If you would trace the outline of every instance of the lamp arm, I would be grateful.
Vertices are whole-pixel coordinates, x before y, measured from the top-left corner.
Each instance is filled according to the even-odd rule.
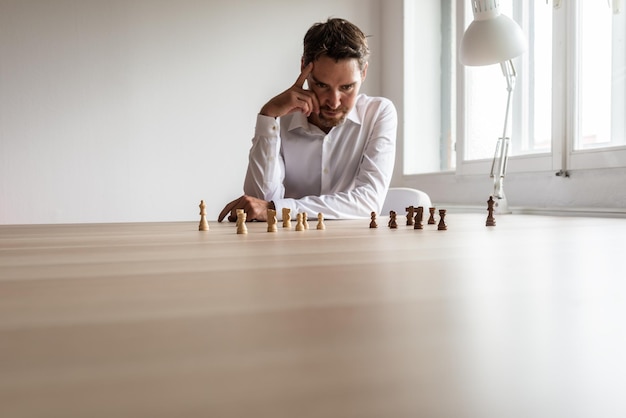
[[[491,168],[490,177],[494,179],[494,198],[504,199],[503,183],[506,172],[510,142],[510,138],[507,136],[509,115],[513,92],[515,85],[516,72],[512,60],[507,60],[500,64],[507,83],[507,96],[503,132],[502,136],[498,139]],[[497,178],[494,172],[496,163],[498,163],[498,173]]]

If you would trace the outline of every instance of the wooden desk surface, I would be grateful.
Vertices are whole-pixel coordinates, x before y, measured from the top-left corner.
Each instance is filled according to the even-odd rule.
[[[508,215],[497,217],[497,227],[486,228],[484,214],[450,214],[447,232],[428,225],[422,232],[400,224],[398,231],[387,229],[386,218],[379,219],[379,229],[368,229],[369,221],[326,221],[327,230],[265,232],[265,223],[248,223],[249,235],[236,235],[234,224],[210,224],[210,232],[197,232],[197,222],[170,223],[31,226],[0,226],[0,417],[290,417],[453,417],[457,418],[562,417],[626,417],[626,309],[626,220]]]

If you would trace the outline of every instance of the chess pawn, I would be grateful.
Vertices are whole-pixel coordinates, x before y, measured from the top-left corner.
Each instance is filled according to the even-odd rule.
[[[323,221],[323,215],[322,213],[318,213],[317,218],[318,218],[318,222],[316,228],[318,230],[325,230],[325,225]]]
[[[447,230],[447,226],[445,222],[446,210],[444,209],[440,209],[439,212],[440,219],[437,230]]]
[[[430,215],[428,221],[426,222],[430,225],[432,225],[436,224],[435,217],[434,218],[436,208],[432,207],[430,207],[429,210]]]
[[[422,206],[418,206],[420,207],[417,207],[414,221],[414,229],[423,229],[423,213],[424,209]]]
[[[246,224],[247,215],[241,208],[241,210],[237,210],[237,234],[247,234],[248,232]]]
[[[282,210],[282,214],[283,228],[291,228],[291,209],[289,208],[283,208]]]
[[[203,200],[201,200],[200,205],[199,204],[201,218],[200,219],[199,227],[199,231],[205,231],[209,230],[209,226],[208,222],[206,218],[206,206]]]
[[[372,211],[371,214],[371,221],[369,227],[370,228],[377,228],[378,226],[376,220],[376,212]]]
[[[298,213],[296,218],[297,220],[297,221],[295,229],[297,231],[303,231],[305,230],[303,222],[303,215],[302,213]]]
[[[267,232],[277,232],[277,222],[276,211],[272,209],[267,209]]]
[[[308,213],[304,212],[302,214],[302,221],[304,229],[307,230],[309,229],[308,218],[307,214]]]
[[[494,211],[494,203],[493,196],[490,196],[488,202],[487,200],[488,208],[488,216],[486,222],[486,226],[495,226],[496,224],[495,219],[493,215]]]
[[[390,217],[388,225],[390,229],[397,229],[398,225],[397,226],[396,216],[397,216],[395,211],[390,211]]]

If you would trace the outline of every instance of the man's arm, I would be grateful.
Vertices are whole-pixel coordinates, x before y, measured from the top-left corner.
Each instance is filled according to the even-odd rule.
[[[249,154],[249,162],[244,185],[244,193],[251,196],[269,201],[284,196],[283,180],[284,176],[284,163],[280,156],[280,129],[279,118],[295,111],[300,111],[308,117],[312,112],[319,112],[319,104],[317,98],[313,92],[302,87],[313,68],[313,62],[302,69],[301,73],[293,85],[288,89],[265,104],[258,115],[252,147]]]
[[[284,197],[284,188],[283,183],[285,171],[284,162],[280,154],[281,141],[279,120],[274,118],[261,115],[258,115],[255,131],[255,135],[252,141],[252,146],[249,152],[249,157],[248,166],[244,183],[244,194],[269,201]]]
[[[272,206],[271,199],[285,196],[282,182],[284,175],[284,164],[280,157],[280,134],[278,118],[298,110],[308,116],[313,112],[319,113],[319,104],[316,96],[312,91],[304,89],[304,84],[313,68],[313,62],[304,67],[296,81],[291,87],[272,99],[264,105],[257,118],[256,130],[249,156],[249,163],[244,186],[244,195],[227,204],[218,217],[220,223],[229,212],[229,220],[234,221],[236,209],[245,209],[248,220],[266,220],[266,209]]]

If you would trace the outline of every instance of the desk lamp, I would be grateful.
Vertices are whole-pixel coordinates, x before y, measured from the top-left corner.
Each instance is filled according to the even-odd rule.
[[[491,167],[490,177],[494,179],[494,191],[493,195],[496,200],[497,211],[501,213],[509,212],[503,186],[509,150],[510,139],[507,135],[508,122],[512,93],[515,86],[516,73],[512,59],[522,54],[527,48],[524,33],[518,24],[510,18],[500,13],[499,6],[499,0],[471,0],[474,18],[473,22],[468,26],[462,38],[460,50],[460,62],[467,66],[481,66],[499,63],[506,81],[507,89],[507,96],[503,134],[498,140]],[[498,173],[494,173],[497,163]]]

